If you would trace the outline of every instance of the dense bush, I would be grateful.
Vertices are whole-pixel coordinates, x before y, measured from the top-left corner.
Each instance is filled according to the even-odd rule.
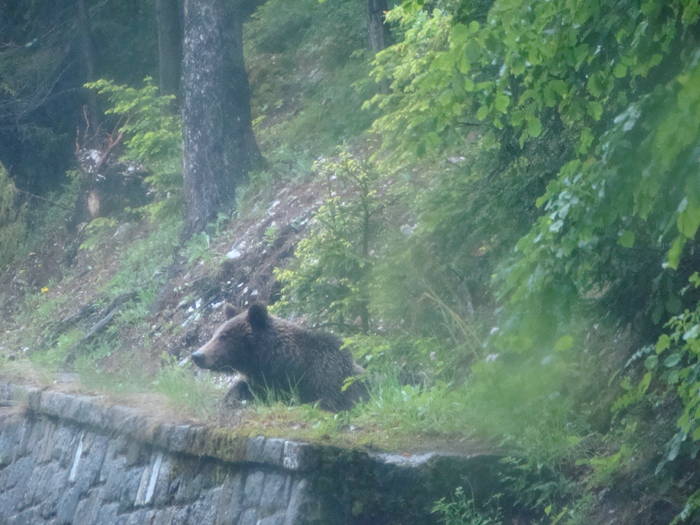
[[[375,160],[380,172],[391,180],[403,214],[380,233],[378,259],[372,264],[369,311],[380,313],[377,326],[413,341],[432,336],[436,348],[451,347],[455,354],[470,355],[471,370],[465,381],[452,381],[466,399],[461,422],[477,421],[481,430],[522,452],[529,466],[542,465],[561,474],[573,462],[588,465],[577,481],[601,479],[624,474],[624,459],[636,451],[651,463],[695,456],[699,436],[694,418],[697,407],[696,341],[698,290],[687,283],[698,267],[697,231],[700,225],[700,179],[697,174],[700,133],[700,55],[697,50],[698,4],[690,1],[631,0],[610,4],[558,0],[536,3],[519,0],[422,2],[406,1],[389,13],[400,41],[377,55],[372,76],[382,88],[366,105],[378,113],[372,129],[383,141]],[[658,404],[646,403],[647,411],[630,412],[622,419],[601,415],[609,410],[622,377],[628,391],[636,381],[636,402],[675,396],[680,414],[663,413]],[[678,430],[664,449],[628,429],[650,417],[677,422]],[[548,515],[570,516],[585,510],[588,493],[576,504],[548,501]],[[642,370],[637,356],[652,344],[657,347]],[[489,331],[485,344],[471,344],[470,337]],[[593,393],[603,393],[603,403]]]

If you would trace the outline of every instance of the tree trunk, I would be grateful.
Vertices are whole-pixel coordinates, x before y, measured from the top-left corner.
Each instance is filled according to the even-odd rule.
[[[380,51],[391,44],[391,35],[388,27],[385,21],[385,17],[384,13],[388,10],[387,0],[368,0],[368,27],[369,49],[375,53]]]
[[[159,86],[161,94],[179,95],[182,55],[182,41],[181,4],[180,0],[156,0],[156,10],[158,41],[158,48]]]
[[[245,14],[241,8],[243,4],[224,0],[186,0],[184,26],[185,32],[182,89],[184,95],[183,105],[184,159],[183,171],[186,212],[185,238],[202,230],[222,212],[230,211],[234,203],[236,187],[246,180],[248,172],[261,158],[251,126],[250,93],[244,62],[242,42],[242,29]]]
[[[85,0],[77,0],[78,16],[78,26],[80,49],[85,69],[85,73],[84,82],[91,82],[96,80],[95,65],[95,57],[94,44],[92,39],[89,16]],[[97,135],[97,100],[95,90],[87,90],[86,96],[87,100],[87,105],[86,117],[88,129],[85,134],[87,140]]]

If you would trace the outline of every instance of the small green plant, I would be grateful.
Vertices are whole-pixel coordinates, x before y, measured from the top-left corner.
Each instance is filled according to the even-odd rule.
[[[211,249],[211,238],[209,234],[205,232],[200,232],[193,235],[188,241],[183,250],[183,254],[189,266],[198,261],[207,262],[212,260],[215,255]]]
[[[314,217],[314,225],[309,236],[301,241],[296,249],[296,259],[290,267],[276,272],[276,276],[283,285],[282,298],[278,310],[289,310],[292,306],[310,314],[315,322],[330,325],[343,332],[368,332],[370,325],[369,298],[370,274],[377,255],[371,251],[383,206],[377,190],[377,174],[368,164],[356,158],[347,151],[341,151],[336,159],[323,159],[315,163],[315,169],[326,180],[328,195]]]
[[[687,523],[690,523],[689,519],[697,516],[698,511],[700,511],[700,490],[697,490],[687,499],[683,509],[679,514],[671,523],[671,525],[679,525]]]
[[[85,240],[80,244],[80,249],[87,251],[94,251],[102,247],[107,240],[107,236],[116,228],[117,222],[115,219],[106,217],[97,217],[89,222],[85,229]]]
[[[223,393],[222,388],[214,383],[208,376],[194,376],[191,366],[181,366],[173,356],[162,354],[163,364],[152,384],[155,391],[162,393],[177,406],[196,416],[205,418],[214,416],[217,410],[217,404]]]
[[[57,339],[55,343],[48,347],[39,349],[30,354],[30,358],[36,365],[51,371],[56,371],[65,366],[66,359],[70,351],[75,349],[76,345],[84,335],[84,331],[79,328],[74,328],[60,335]]]
[[[633,464],[636,451],[633,447],[631,443],[623,443],[615,453],[602,456],[596,456],[584,461],[578,462],[581,464],[585,463],[592,467],[592,471],[588,479],[588,484],[593,487],[600,487],[612,484],[615,478],[625,471],[625,468]]]
[[[424,435],[427,428],[432,435],[446,438],[469,434],[474,425],[466,418],[463,403],[464,392],[459,389],[450,388],[445,382],[438,382],[429,387],[418,384],[405,384],[399,370],[389,368],[384,370],[373,371],[369,379],[369,399],[365,402],[357,405],[355,409],[355,422],[361,426],[377,426],[391,433],[414,435]]]
[[[263,235],[263,240],[268,246],[272,246],[279,237],[280,231],[279,227],[275,222],[266,229]]]
[[[432,510],[433,514],[437,514],[444,525],[497,525],[502,523],[502,519],[500,511],[492,509],[482,510],[478,509],[473,497],[467,496],[464,491],[463,487],[459,486],[455,490],[453,495],[450,499],[442,498],[435,503]]]

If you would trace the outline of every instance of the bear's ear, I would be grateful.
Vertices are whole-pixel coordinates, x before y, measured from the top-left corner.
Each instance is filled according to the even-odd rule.
[[[248,311],[248,320],[253,330],[262,330],[266,328],[269,320],[269,316],[265,305],[256,303],[256,304],[251,305]]]
[[[225,317],[227,320],[232,318],[236,316],[238,313],[237,309],[232,305],[229,303],[225,303],[223,309]]]

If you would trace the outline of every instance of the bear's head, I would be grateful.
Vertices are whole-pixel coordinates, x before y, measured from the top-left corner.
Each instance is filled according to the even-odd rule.
[[[220,371],[230,371],[237,370],[245,373],[255,361],[257,340],[269,327],[270,318],[265,306],[260,304],[253,304],[247,311],[240,313],[228,303],[224,305],[225,322],[219,326],[210,340],[200,348],[192,354],[191,358],[196,365],[202,368]]]

